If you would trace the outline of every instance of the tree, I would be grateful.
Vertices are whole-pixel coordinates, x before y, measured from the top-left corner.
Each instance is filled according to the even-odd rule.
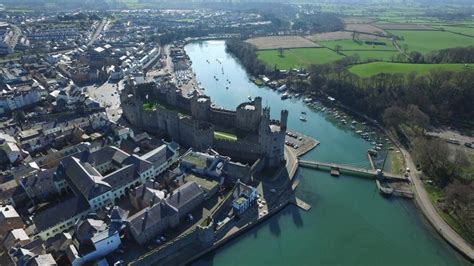
[[[428,115],[427,115],[419,109],[417,105],[410,104],[407,108],[407,112],[409,123],[414,126],[420,128],[424,133],[424,130],[428,128],[430,121],[430,119]]]
[[[410,51],[409,58],[410,56],[410,61],[413,63],[422,63],[424,62],[424,58],[422,54],[421,53],[416,51],[412,51],[411,53]]]
[[[403,52],[406,53],[407,52],[409,48],[407,44],[403,44],[401,48],[402,48]]]
[[[283,57],[284,49],[280,47],[279,49],[278,47],[278,52],[280,57]]]
[[[401,108],[397,106],[394,106],[386,108],[383,114],[383,121],[386,126],[395,128],[397,127],[405,121],[406,121],[407,115],[404,109]]]
[[[338,53],[340,53],[341,49],[342,51],[342,46],[340,45],[336,45],[335,47],[335,51]]]
[[[427,139],[423,137],[417,137],[413,142],[413,153],[418,162],[421,164],[423,172],[430,178],[434,180],[437,185],[443,188],[452,182],[456,178],[460,177],[461,168],[465,165],[467,160],[465,154],[458,151],[450,149],[445,141],[438,139]]]

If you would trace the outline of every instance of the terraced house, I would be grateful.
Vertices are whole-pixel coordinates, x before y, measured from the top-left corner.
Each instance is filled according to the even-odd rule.
[[[65,180],[68,186],[75,196],[70,199],[60,203],[55,206],[37,214],[33,217],[36,227],[37,235],[42,239],[47,239],[72,227],[78,219],[85,217],[89,212],[93,212],[110,205],[127,194],[129,190],[138,186],[150,179],[162,173],[178,160],[178,150],[172,145],[164,144],[141,156],[134,154],[129,154],[113,146],[109,146],[93,152],[85,151],[69,156],[61,161],[55,173],[55,178]]]

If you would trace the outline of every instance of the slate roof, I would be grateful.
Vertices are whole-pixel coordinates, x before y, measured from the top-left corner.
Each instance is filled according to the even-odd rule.
[[[99,165],[111,160],[115,162],[115,163],[122,164],[125,159],[131,155],[124,152],[116,147],[112,146],[108,146],[103,148],[92,153],[89,153],[87,157],[82,160],[87,161],[95,165]]]
[[[148,203],[146,204],[153,202],[153,204],[157,203],[164,199],[165,195],[166,194],[162,191],[156,189],[156,185],[154,182],[150,181],[145,184],[143,184],[136,188],[130,191],[130,197],[135,197],[133,198],[139,199],[143,202]]]
[[[176,210],[175,210],[167,205],[162,203],[158,203],[149,208],[146,208],[132,216],[128,219],[129,221],[130,229],[136,233],[137,235],[142,233],[159,222],[166,217],[171,215],[176,214]]]
[[[177,210],[180,211],[183,207],[184,206],[188,204],[199,196],[204,194],[203,190],[194,182],[188,182],[181,186],[177,189],[166,199],[166,203]]]
[[[153,167],[153,164],[148,161],[142,159],[138,156],[134,154],[125,159],[123,163],[126,164],[130,164],[134,166],[134,170],[138,173],[142,173],[148,170]]]
[[[56,169],[54,168],[50,169],[42,170],[41,171],[31,175],[26,176],[23,178],[21,180],[22,185],[26,187],[35,187],[37,184],[42,182],[46,180],[50,180],[53,179],[53,176]]]
[[[161,146],[141,156],[142,159],[145,160],[149,161],[151,163],[156,166],[159,166],[165,163],[173,154],[173,152],[168,149],[167,145],[161,145]]]
[[[82,164],[80,160],[72,156],[68,157],[62,161],[60,167],[61,172],[65,173],[69,180],[74,184],[73,189],[85,196],[88,199],[96,198],[95,197],[102,194],[110,189],[110,185],[102,181],[102,176],[92,167],[88,164]]]
[[[77,197],[70,198],[55,205],[45,210],[34,215],[33,220],[37,228],[40,232],[45,230],[59,223],[69,219],[80,213],[84,212],[90,208],[90,207],[87,201],[81,197],[75,196]]]
[[[108,184],[112,190],[121,187],[126,184],[138,178],[134,165],[128,165],[126,166],[121,168],[105,176],[102,180],[103,182]]]
[[[104,231],[108,228],[104,221],[100,220],[90,219],[86,219],[79,224],[76,229],[76,235],[77,239],[81,242],[84,242],[90,240],[96,233]]]

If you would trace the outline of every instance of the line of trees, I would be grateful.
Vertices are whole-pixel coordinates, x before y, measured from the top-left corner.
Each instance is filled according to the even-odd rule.
[[[255,46],[245,42],[238,39],[230,39],[226,41],[226,50],[232,54],[234,54],[244,66],[250,74],[256,76],[260,74],[264,74],[266,70],[265,64],[258,59]]]
[[[424,55],[418,52],[414,51],[409,54],[411,63],[433,63],[437,64],[442,63],[474,63],[474,46],[470,46],[468,47],[461,47],[451,48],[434,51],[426,55]]]
[[[318,13],[316,14],[301,14],[298,18],[294,20],[292,27],[293,30],[297,30],[308,31],[314,33],[339,31],[344,29],[344,24],[341,19],[334,14],[330,13]]]
[[[311,90],[315,92],[321,91],[338,99],[343,103],[375,118],[381,120],[386,109],[396,107],[400,110],[406,110],[409,105],[417,106],[421,113],[426,114],[434,123],[449,124],[461,124],[466,127],[474,127],[472,119],[474,115],[474,71],[453,72],[449,71],[435,70],[426,75],[406,74],[381,74],[368,78],[362,78],[350,72],[340,63],[330,65],[312,66],[310,70],[311,76]],[[387,121],[395,121],[405,118],[403,114],[396,114],[402,118],[387,119]],[[392,109],[390,113],[394,114],[397,109]]]

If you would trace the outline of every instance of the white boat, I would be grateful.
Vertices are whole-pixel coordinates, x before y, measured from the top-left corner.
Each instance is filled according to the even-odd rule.
[[[278,88],[277,89],[278,92],[282,92],[287,90],[287,87],[285,83],[284,85],[283,85]]]
[[[307,121],[305,117],[301,116],[299,119],[304,122],[306,122]]]
[[[285,92],[281,97],[282,100],[288,99],[289,98],[289,94]]]

